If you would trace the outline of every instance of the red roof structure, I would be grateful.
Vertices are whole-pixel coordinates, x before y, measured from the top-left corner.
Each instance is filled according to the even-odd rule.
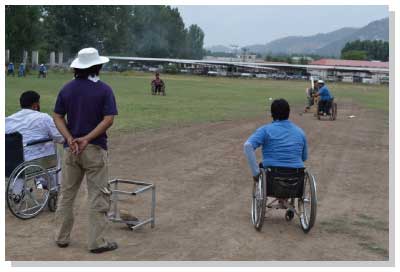
[[[372,61],[352,60],[331,59],[319,59],[321,60],[314,61],[308,64],[312,65],[316,65],[335,66],[342,66],[357,67],[378,68],[389,68],[389,62]]]

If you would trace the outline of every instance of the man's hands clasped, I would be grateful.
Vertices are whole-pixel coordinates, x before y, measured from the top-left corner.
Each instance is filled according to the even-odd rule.
[[[81,138],[69,138],[68,141],[67,139],[70,150],[74,155],[78,155],[85,150],[85,149],[89,143],[89,141],[88,139],[84,137],[79,137]]]

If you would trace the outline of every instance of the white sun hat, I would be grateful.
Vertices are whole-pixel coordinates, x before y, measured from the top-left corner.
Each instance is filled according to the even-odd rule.
[[[95,65],[103,64],[109,62],[109,58],[103,56],[99,56],[97,49],[93,48],[84,48],[78,52],[78,57],[71,63],[70,67],[72,68],[85,69]]]
[[[322,80],[318,80],[317,84],[318,83],[324,84],[324,81]]]

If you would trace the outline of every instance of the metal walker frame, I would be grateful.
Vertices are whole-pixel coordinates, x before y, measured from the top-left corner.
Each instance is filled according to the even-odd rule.
[[[130,229],[133,230],[150,223],[152,229],[155,225],[155,208],[156,202],[155,185],[153,184],[142,181],[127,180],[121,179],[114,179],[109,181],[111,189],[111,210],[110,208],[111,213],[108,217],[111,222],[122,223],[127,224]],[[150,216],[146,219],[134,221],[128,221],[121,218],[119,213],[118,206],[119,195],[129,195],[134,196],[147,191],[151,190],[152,195]],[[118,185],[121,183],[126,184],[137,185],[141,186],[137,189],[132,191],[127,191],[119,190]]]

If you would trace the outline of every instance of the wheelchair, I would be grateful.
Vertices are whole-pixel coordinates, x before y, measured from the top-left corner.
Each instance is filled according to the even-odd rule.
[[[320,120],[324,117],[327,117],[332,121],[336,120],[337,116],[337,104],[334,100],[334,98],[333,97],[330,101],[324,102],[328,104],[326,105],[321,105],[321,101],[318,101],[317,119]]]
[[[154,82],[152,82],[151,85],[151,94],[153,95],[157,95],[158,93],[163,96],[166,96],[165,87],[165,83],[161,83],[163,84],[161,85],[159,90],[158,91]]]
[[[57,209],[57,199],[59,188],[59,184],[57,174],[61,169],[59,165],[59,160],[56,145],[55,148],[55,154],[38,158],[30,161],[25,161],[24,156],[24,148],[29,148],[33,146],[42,145],[52,141],[52,139],[41,139],[30,142],[24,145],[22,135],[18,132],[5,135],[5,160],[6,192],[6,199],[7,205],[11,213],[18,218],[24,220],[34,218],[47,206],[52,213]]]
[[[264,168],[260,163],[260,175],[258,181],[255,181],[253,186],[251,215],[252,223],[257,231],[261,231],[268,209],[286,209],[285,216],[286,221],[291,221],[296,214],[299,219],[300,225],[304,233],[308,233],[315,223],[317,212],[317,203],[316,182],[314,177],[310,172],[303,168],[296,169],[294,168],[270,167]],[[284,199],[284,203],[278,203]]]

